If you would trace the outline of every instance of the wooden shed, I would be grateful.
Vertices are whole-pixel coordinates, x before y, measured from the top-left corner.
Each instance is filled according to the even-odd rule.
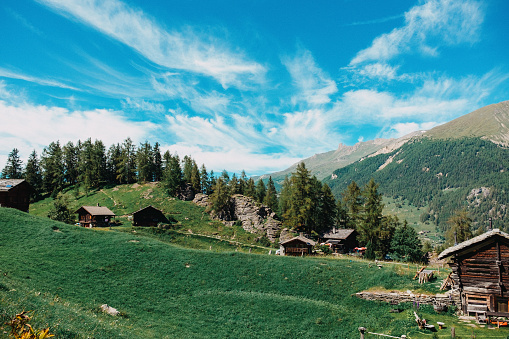
[[[132,213],[133,218],[132,223],[133,226],[156,226],[160,223],[167,223],[169,222],[161,210],[157,209],[150,205],[137,211]]]
[[[106,207],[98,206],[81,206],[75,213],[79,213],[79,222],[80,226],[85,227],[107,227],[110,223],[115,214],[110,210]]]
[[[312,248],[316,243],[312,240],[307,238],[302,235],[298,236],[282,242],[280,242],[280,255],[295,256],[299,256],[312,254]]]
[[[354,248],[358,246],[357,235],[359,234],[353,229],[338,229],[334,228],[330,231],[325,233],[320,236],[321,242],[327,244],[331,247],[332,251],[336,253],[348,253],[352,252]]]
[[[8,207],[17,209],[26,212],[30,211],[29,210],[30,195],[32,194],[33,190],[32,186],[28,182],[23,179],[0,179],[0,207]]]
[[[455,299],[459,300],[461,309],[464,314],[482,317],[504,317],[509,318],[509,293],[507,288],[509,284],[509,234],[503,232],[498,229],[494,229],[481,235],[447,249],[440,254],[438,259],[451,258],[450,265],[452,269],[453,288],[452,293]]]

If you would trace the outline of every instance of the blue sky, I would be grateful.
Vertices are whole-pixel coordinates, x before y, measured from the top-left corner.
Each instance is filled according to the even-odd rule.
[[[253,175],[285,169],[302,158],[336,149],[340,142],[349,145],[376,138],[397,137],[446,122],[488,104],[508,100],[509,74],[509,2],[502,0],[479,1],[465,0],[396,1],[392,0],[251,1],[217,0],[143,1],[137,0],[2,0],[0,7],[0,166],[4,166],[8,153],[16,146],[25,160],[34,148],[40,155],[44,146],[57,139],[62,143],[90,138],[103,140],[108,147],[130,136],[137,144],[147,140],[182,156],[188,154],[214,171],[246,172]]]

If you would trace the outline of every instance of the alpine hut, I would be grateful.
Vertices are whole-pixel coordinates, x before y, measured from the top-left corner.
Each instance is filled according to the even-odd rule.
[[[158,223],[168,223],[168,219],[165,216],[162,211],[150,205],[137,211],[132,213],[133,218],[132,219],[132,226],[157,226]]]
[[[113,212],[106,207],[101,206],[97,205],[98,206],[82,206],[74,213],[78,213],[79,217],[79,222],[80,226],[85,227],[107,227],[115,215]]]
[[[329,246],[333,252],[338,253],[347,253],[352,252],[354,248],[358,246],[357,237],[358,233],[353,229],[339,229],[333,228],[331,231],[324,233],[320,236],[322,243]]]
[[[460,305],[462,312],[467,315],[474,315],[481,319],[492,317],[504,317],[509,318],[509,267],[509,234],[503,232],[498,229],[495,229],[446,249],[439,255],[438,259],[451,258],[449,265],[452,269],[452,296]]]
[[[26,180],[22,179],[0,179],[0,207],[8,207],[17,209],[25,212],[29,212],[29,206],[30,196],[33,191],[32,187]]]
[[[312,248],[316,243],[312,240],[307,238],[300,234],[299,236],[280,242],[280,255],[293,256],[300,256],[312,254]]]

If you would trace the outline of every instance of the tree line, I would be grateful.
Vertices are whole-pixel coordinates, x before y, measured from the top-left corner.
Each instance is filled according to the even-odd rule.
[[[418,261],[422,258],[421,244],[414,229],[394,216],[382,214],[383,206],[379,185],[372,179],[361,189],[353,180],[337,201],[328,185],[320,182],[301,162],[293,174],[286,177],[278,194],[271,176],[267,180],[248,178],[243,170],[239,177],[234,173],[230,175],[225,169],[218,177],[212,171],[208,172],[204,164],[199,167],[194,159],[187,155],[182,158],[167,151],[161,154],[160,145],[156,142],[153,146],[147,141],[136,146],[129,137],[124,142],[111,145],[107,150],[102,141],[89,139],[75,143],[69,142],[62,147],[58,140],[44,148],[40,159],[35,151],[31,153],[24,167],[17,149],[13,149],[2,172],[2,178],[25,178],[35,189],[34,200],[45,194],[55,197],[62,189],[73,187],[77,190],[81,187],[87,192],[105,185],[115,185],[158,181],[171,197],[182,198],[200,193],[210,195],[211,209],[219,215],[227,209],[234,194],[241,194],[252,198],[258,203],[268,206],[282,220],[284,227],[316,237],[336,227],[354,229],[358,232],[360,244],[368,248],[366,255],[370,258],[383,258],[389,253],[411,261]]]

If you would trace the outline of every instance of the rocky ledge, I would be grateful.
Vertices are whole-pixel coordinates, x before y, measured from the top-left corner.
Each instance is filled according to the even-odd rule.
[[[244,230],[251,233],[263,233],[272,242],[276,242],[281,226],[281,222],[276,219],[276,214],[268,207],[264,205],[256,203],[252,198],[237,194],[231,197],[230,203],[227,211],[223,211],[218,214],[213,211],[211,214],[212,218],[220,220],[226,224],[232,226],[235,222],[240,221]],[[193,202],[198,205],[207,208],[210,204],[208,195],[202,194],[197,194],[194,199]]]

